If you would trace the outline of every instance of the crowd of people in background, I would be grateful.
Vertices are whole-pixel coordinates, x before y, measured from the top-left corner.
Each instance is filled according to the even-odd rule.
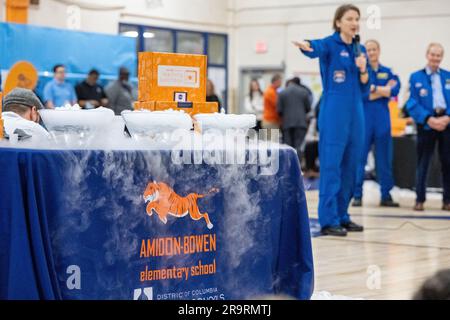
[[[444,49],[441,44],[431,43],[427,51],[427,66],[411,75],[409,87],[410,95],[405,108],[417,125],[418,135],[417,202],[413,210],[423,211],[426,198],[426,182],[432,156],[436,145],[439,150],[444,186],[444,199],[443,210],[450,211],[450,182],[449,119],[448,94],[450,87],[450,73],[440,67],[444,54]],[[288,80],[283,88],[283,77],[279,74],[274,74],[269,85],[264,91],[257,78],[251,80],[244,104],[244,112],[255,114],[257,121],[256,129],[280,129],[282,142],[296,149],[306,177],[320,177],[319,144],[319,114],[324,97],[313,107],[313,92],[297,77]],[[130,71],[124,67],[119,69],[118,78],[105,88],[99,83],[100,71],[93,69],[88,73],[86,79],[74,86],[66,78],[66,67],[60,63],[53,68],[54,78],[45,85],[40,105],[25,92],[13,91],[11,101],[23,103],[6,102],[4,107],[6,128],[12,123],[17,123],[17,114],[23,119],[37,124],[40,120],[37,110],[41,108],[52,109],[77,104],[83,109],[110,108],[119,116],[123,110],[132,110],[136,96],[130,81]],[[377,176],[382,194],[381,206],[398,207],[398,203],[394,202],[390,192],[394,185],[392,174],[392,140],[388,104],[391,98],[398,95],[401,86],[399,78],[379,62],[381,45],[375,40],[370,40],[365,43],[367,50],[367,68],[371,81],[370,92],[363,97],[365,118],[365,144],[362,160],[358,164],[356,184],[353,206],[362,206],[362,186],[364,178],[364,169],[369,151],[375,146]],[[206,101],[219,103],[219,109],[223,105],[215,90],[214,83],[208,79],[206,90]],[[335,74],[334,82],[345,81],[345,75]],[[29,129],[37,127],[29,123],[23,127]],[[303,44],[299,44],[303,50],[310,48]],[[324,126],[325,129],[334,122],[332,118],[330,123]],[[336,107],[343,103],[339,100]],[[359,130],[354,134],[360,134]]]
[[[367,40],[364,45],[355,42],[355,35],[359,22],[359,9],[351,4],[339,7],[333,21],[335,33],[323,39],[293,43],[309,58],[319,58],[324,89],[323,94],[316,106],[312,107],[313,98],[311,90],[303,85],[300,79],[296,77],[287,81],[286,85],[282,87],[283,77],[278,74],[273,76],[270,84],[263,93],[257,78],[250,82],[249,93],[245,100],[244,111],[256,114],[259,128],[281,130],[282,142],[293,147],[296,151],[307,177],[321,177],[319,213],[323,230],[333,235],[345,236],[348,231],[363,231],[363,227],[352,223],[348,216],[335,218],[337,214],[347,211],[346,205],[353,197],[353,206],[362,206],[364,174],[369,152],[375,150],[376,178],[380,185],[380,207],[400,207],[399,203],[394,200],[391,194],[394,184],[392,165],[393,144],[389,102],[397,97],[401,88],[400,78],[380,62],[381,44],[376,40]],[[417,144],[416,203],[412,209],[423,212],[426,199],[427,179],[432,156],[437,145],[441,164],[444,190],[442,210],[450,212],[450,73],[440,67],[444,54],[444,47],[437,43],[431,43],[426,51],[427,65],[411,75],[409,83],[409,94],[404,109],[417,127]],[[342,60],[355,61],[353,66],[344,66]],[[324,114],[319,118],[320,109]],[[319,175],[319,165],[322,169]]]
[[[123,110],[133,110],[133,104],[137,99],[135,91],[130,81],[130,72],[125,66],[119,69],[117,80],[112,82],[104,88],[99,82],[100,76],[100,72],[95,69],[90,70],[85,80],[79,83],[74,86],[66,80],[66,71],[64,65],[58,64],[53,68],[54,78],[46,84],[41,99],[45,108],[52,109],[77,104],[83,109],[93,109],[101,107],[111,108],[119,116]],[[206,102],[217,102],[220,110],[222,107],[222,103],[216,92],[214,83],[208,78],[206,88]]]
[[[46,84],[41,98],[45,108],[52,109],[77,104],[83,109],[94,109],[100,107],[107,107],[113,109],[116,115],[120,115],[123,110],[133,110],[133,103],[136,99],[132,86],[129,81],[130,73],[128,69],[122,66],[119,70],[118,79],[110,84],[105,88],[98,82],[100,77],[100,72],[93,68],[88,74],[85,80],[74,86],[66,80],[65,65],[59,64],[53,68],[54,78]]]
[[[256,115],[257,122],[256,129],[279,129],[281,133],[281,138],[282,142],[294,148],[297,152],[300,162],[304,163],[305,175],[308,177],[318,177],[318,142],[316,126],[316,117],[318,114],[319,106],[313,107],[314,98],[313,93],[310,88],[304,85],[299,77],[295,77],[286,81],[284,88],[283,85],[283,77],[279,74],[274,74],[271,79],[271,83],[263,92],[259,80],[255,78],[250,81],[249,90],[244,102],[244,112]],[[269,139],[270,135],[268,131]]]

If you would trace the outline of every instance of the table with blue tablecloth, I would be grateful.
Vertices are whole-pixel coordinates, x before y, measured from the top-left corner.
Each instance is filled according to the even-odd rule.
[[[280,148],[278,170],[272,175],[262,175],[257,164],[230,165],[177,163],[168,150],[95,151],[81,150],[41,150],[0,148],[0,299],[50,299],[189,300],[193,299],[216,300],[248,299],[266,295],[281,294],[309,300],[313,290],[313,264],[308,214],[302,178],[296,153],[292,148]]]

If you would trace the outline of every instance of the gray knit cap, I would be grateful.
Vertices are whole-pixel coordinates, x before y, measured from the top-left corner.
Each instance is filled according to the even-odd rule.
[[[30,107],[35,107],[38,109],[45,109],[38,97],[34,93],[33,91],[27,89],[19,88],[15,88],[4,97],[3,102],[3,111],[9,111],[9,105],[24,105]]]

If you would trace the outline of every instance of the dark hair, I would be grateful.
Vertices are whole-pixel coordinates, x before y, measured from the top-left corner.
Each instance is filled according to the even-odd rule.
[[[124,67],[120,67],[119,70],[119,75],[125,74],[129,75],[130,73],[128,69],[129,68]]]
[[[333,29],[338,32],[340,32],[340,28],[337,26],[337,22],[341,20],[344,15],[349,11],[356,11],[360,17],[360,14],[361,16],[359,8],[354,5],[350,4],[346,4],[339,7],[338,7],[335,13],[334,19],[333,22]]]
[[[280,74],[276,74],[272,77],[271,82],[272,84],[276,82],[277,81],[282,79],[282,76]]]
[[[299,77],[293,77],[295,78],[291,79],[291,83],[293,83],[299,86],[301,85],[301,81]]]
[[[208,93],[208,85],[212,92],[209,92],[210,95],[216,95],[216,91],[214,82],[210,79],[208,77],[207,82],[207,95]]]
[[[58,64],[53,67],[53,72],[56,73],[57,69],[63,67],[61,68],[65,68],[66,67],[62,64]]]
[[[263,94],[263,93],[260,86],[258,79],[254,78],[253,78],[250,83],[249,90],[249,94],[251,101],[253,98],[253,94],[252,85],[255,81],[257,83],[258,87],[258,91],[262,96]]]
[[[88,74],[89,76],[93,75],[100,76],[100,74],[98,70],[94,69],[93,69],[91,70],[90,70]]]
[[[22,115],[29,111],[32,107],[24,105],[18,104],[8,104],[10,105],[6,105],[3,111],[7,111],[17,113],[17,114]]]
[[[435,275],[427,280],[426,281],[415,295],[414,294],[413,300],[450,300],[450,269],[446,270],[442,270]]]

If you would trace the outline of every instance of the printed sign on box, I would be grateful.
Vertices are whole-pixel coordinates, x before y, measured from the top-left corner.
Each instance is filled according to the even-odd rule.
[[[199,77],[200,69],[195,67],[190,67],[168,66],[162,65],[158,67],[158,87],[181,87],[200,88],[200,81]]]
[[[164,102],[174,101],[174,92],[186,92],[189,102],[202,103],[206,101],[206,83],[207,75],[206,71],[207,61],[207,57],[203,55],[175,54],[147,52],[141,52],[139,55],[139,102],[160,101],[166,101]]]

